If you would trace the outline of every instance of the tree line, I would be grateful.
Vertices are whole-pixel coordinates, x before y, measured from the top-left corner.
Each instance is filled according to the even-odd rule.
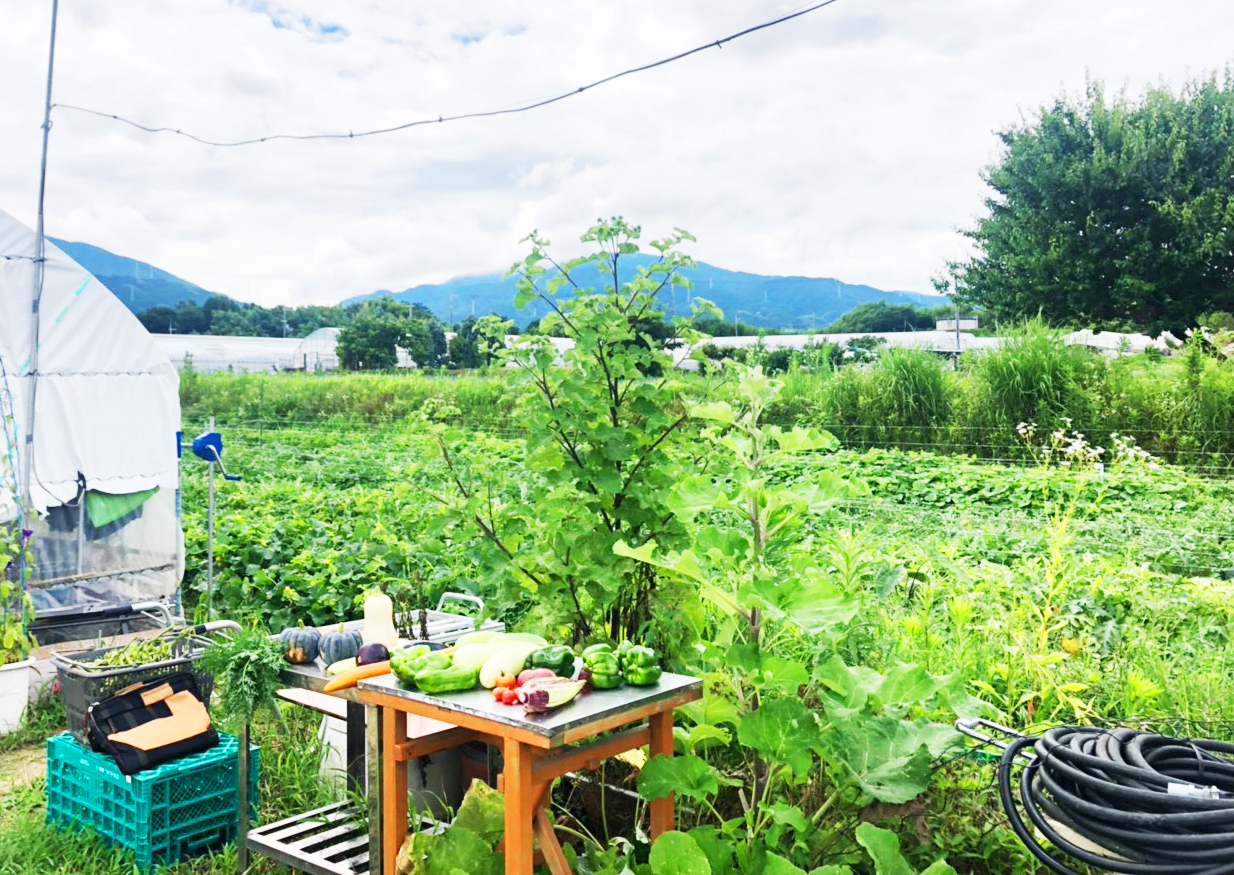
[[[1023,123],[998,133],[1004,153],[982,176],[992,191],[985,204],[988,211],[965,235],[975,244],[973,257],[947,266],[961,301],[1002,322],[1039,316],[1049,324],[1183,336],[1187,328],[1226,321],[1234,310],[1234,66],[1223,74],[1188,82],[1176,94],[1165,86],[1153,87],[1137,100],[1122,92],[1109,96],[1100,83],[1090,83],[1083,98],[1060,97]],[[934,284],[945,292],[952,280],[941,278]]]

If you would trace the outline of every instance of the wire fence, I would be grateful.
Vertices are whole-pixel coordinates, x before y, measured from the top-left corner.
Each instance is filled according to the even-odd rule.
[[[954,437],[930,440],[921,439],[922,427],[891,424],[868,425],[821,421],[808,425],[836,434],[843,448],[857,451],[880,449],[967,457],[1004,466],[1037,467],[1041,462],[1028,447],[1014,438],[1014,429],[989,426],[946,426],[936,430],[945,434],[960,433]],[[217,419],[216,427],[255,431],[260,435],[275,432],[333,433],[381,431],[385,436],[403,431],[410,435],[422,429],[422,424],[406,417],[373,418],[354,416],[332,416],[319,418],[239,418],[232,420]],[[1085,434],[1092,444],[1100,446],[1114,434],[1135,439],[1138,446],[1149,449],[1161,462],[1172,464],[1207,479],[1234,480],[1234,430],[1216,430],[1207,434],[1229,440],[1223,442],[1230,450],[1215,450],[1206,454],[1194,449],[1179,451],[1160,448],[1166,442],[1160,433],[1135,434],[1132,425],[1115,425],[1105,435]],[[442,420],[446,424],[500,439],[520,440],[527,436],[527,429],[511,417],[453,416]],[[1005,440],[991,440],[992,435],[1006,436]],[[778,422],[784,428],[798,423]]]
[[[1051,517],[1042,503],[1022,482],[1016,496],[974,494],[971,482],[948,493],[946,478],[967,472],[980,476],[988,465],[1024,473],[1041,465],[1027,450],[1018,456],[979,453],[994,446],[977,442],[955,444],[957,453],[944,453],[932,470],[930,459],[892,460],[895,483],[880,490],[877,462],[864,455],[870,450],[905,449],[871,441],[866,445],[848,444],[843,470],[860,478],[865,465],[876,485],[870,496],[845,498],[833,507],[833,519],[841,528],[919,540],[924,532],[951,533],[951,539],[966,556],[1007,566],[1032,554],[1046,539]],[[1208,513],[1196,511],[1196,496],[1187,493],[1176,510],[1165,497],[1140,511],[1124,496],[1108,511],[1100,505],[1083,504],[1070,523],[1074,550],[1096,554],[1120,552],[1152,572],[1221,579],[1234,578],[1234,466],[1190,466],[1180,476],[1198,477],[1213,495]],[[369,465],[381,469],[384,454],[392,457],[420,446],[425,436],[423,425],[405,421],[375,425],[359,417],[326,421],[245,419],[215,425],[224,430],[239,468],[246,454],[275,459],[280,453],[313,455],[317,441],[324,460],[332,454],[349,461],[362,451]],[[485,435],[515,442],[526,436],[527,430],[502,419],[458,418],[454,424]],[[915,463],[929,481],[918,485],[911,480]],[[398,477],[398,466],[391,461],[390,477]],[[827,467],[832,460],[822,456],[817,467]],[[1055,493],[1055,508],[1067,492]],[[1018,507],[1014,502],[1030,501],[1036,506]],[[960,463],[945,456],[970,456]],[[1093,480],[1092,489],[1101,489],[1100,480]],[[987,432],[973,428],[974,437]]]

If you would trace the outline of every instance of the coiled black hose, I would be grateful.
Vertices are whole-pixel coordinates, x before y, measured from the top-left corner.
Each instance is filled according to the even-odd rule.
[[[1111,730],[1088,727],[1057,727],[1040,736],[1017,739],[1006,747],[998,772],[1000,798],[1014,831],[1029,850],[1053,871],[1065,875],[1081,875],[1057,851],[1105,871],[1138,875],[1213,875],[1234,871],[1234,743],[1175,738],[1123,728]],[[1020,771],[1018,799],[1014,791],[1013,766],[1031,745],[1035,755]],[[1080,846],[1075,835],[1062,834],[1066,828],[1109,853]],[[1032,827],[1046,837],[1056,850],[1043,846]]]

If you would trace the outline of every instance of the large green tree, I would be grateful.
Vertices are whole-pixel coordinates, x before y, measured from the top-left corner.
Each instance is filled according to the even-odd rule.
[[[337,348],[340,364],[347,370],[385,370],[397,367],[397,347],[408,347],[409,320],[385,313],[362,313],[353,319],[351,323],[340,331]]]
[[[936,321],[936,315],[932,310],[908,304],[890,304],[880,301],[859,304],[836,320],[826,331],[834,333],[848,333],[863,334],[883,332],[897,332],[934,329]]]
[[[1234,309],[1234,67],[1223,76],[1189,83],[1176,95],[1166,87],[1151,88],[1142,99],[1132,100],[1122,93],[1108,99],[1100,83],[1089,84],[1084,100],[1061,98],[1021,126],[999,133],[1005,149],[1001,160],[983,174],[994,194],[985,201],[989,211],[967,234],[975,244],[976,256],[956,266],[962,302],[986,308],[996,319],[1016,319],[1040,313],[1048,322],[1104,328],[1137,328],[1155,336],[1165,330],[1181,331],[1209,311]]]

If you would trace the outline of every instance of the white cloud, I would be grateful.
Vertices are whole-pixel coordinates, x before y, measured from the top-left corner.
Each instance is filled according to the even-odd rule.
[[[653,238],[679,225],[696,234],[695,257],[729,269],[838,278],[893,289],[930,290],[929,278],[965,249],[958,232],[983,210],[979,170],[999,155],[994,133],[1063,93],[1082,93],[1088,75],[1137,94],[1147,84],[1211,73],[1233,61],[1234,5],[1222,0],[1180,0],[1167,7],[1141,0],[841,0],[831,6],[654,70],[623,78],[533,112],[423,126],[375,138],[275,142],[216,149],[59,107],[53,113],[47,184],[47,232],[147,261],[207,288],[264,304],[335,302],[347,296],[505,268],[524,251],[517,241],[535,227],[568,252],[578,251],[577,237],[598,215],[623,214]],[[448,115],[498,109],[556,95],[801,8],[790,2],[540,0],[537,4],[312,0],[95,3],[77,0],[60,4],[53,100],[216,139],[366,130]],[[0,127],[0,207],[33,225],[36,208],[50,3],[12,4],[0,41],[0,71],[8,99]]]

